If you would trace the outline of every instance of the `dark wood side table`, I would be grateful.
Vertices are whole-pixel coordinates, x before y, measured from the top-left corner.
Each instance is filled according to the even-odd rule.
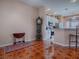
[[[18,39],[22,38],[23,40],[21,41],[25,42],[25,33],[13,33],[13,36],[14,44],[16,44],[16,39]]]

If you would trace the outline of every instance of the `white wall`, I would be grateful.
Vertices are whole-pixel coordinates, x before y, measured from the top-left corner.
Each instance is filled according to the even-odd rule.
[[[35,21],[37,14],[37,9],[27,5],[22,2],[21,2],[17,0],[0,0],[0,46],[3,46],[8,44],[12,44],[13,42],[12,37],[12,33],[17,32],[25,32],[26,34],[26,41],[27,39],[30,40],[34,40],[35,38]]]

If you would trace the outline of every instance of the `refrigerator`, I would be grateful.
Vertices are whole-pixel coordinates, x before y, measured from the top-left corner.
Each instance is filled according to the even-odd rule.
[[[49,16],[44,16],[43,23],[42,31],[43,33],[43,37],[44,45],[45,49],[49,48],[54,45],[50,44],[54,42],[54,28],[52,28],[56,25],[54,24],[58,21],[53,21],[57,19],[54,18]],[[46,50],[45,51],[45,59],[51,59],[52,55],[54,55],[54,53],[47,53],[50,51]],[[52,48],[52,51],[54,51],[54,48]]]
[[[54,40],[54,28],[53,28],[55,25],[55,20],[54,22],[55,18],[48,16],[44,16],[43,25],[43,29],[42,27],[43,31],[43,40],[48,41],[49,41],[53,42]]]

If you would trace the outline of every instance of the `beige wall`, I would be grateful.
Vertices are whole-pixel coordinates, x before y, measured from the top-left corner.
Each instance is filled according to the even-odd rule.
[[[3,46],[8,44],[12,44],[13,42],[12,33],[17,32],[25,32],[26,34],[26,42],[28,38],[29,42],[30,40],[34,40],[35,38],[35,20],[37,16],[37,11],[38,13],[37,9],[27,5],[22,2],[21,2],[14,0],[0,0],[0,46]]]

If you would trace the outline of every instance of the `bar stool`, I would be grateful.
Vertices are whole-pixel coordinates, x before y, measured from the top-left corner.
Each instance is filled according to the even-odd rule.
[[[75,43],[75,47],[77,48],[78,43],[79,31],[78,33],[79,27],[76,27],[76,34],[69,34],[69,49],[71,45],[71,42],[76,42]],[[75,37],[75,39],[76,40],[72,41],[72,39],[70,38]]]
[[[13,33],[13,36],[14,44],[16,44],[16,39],[18,39],[22,38],[22,42],[25,42],[25,33]]]
[[[71,46],[71,42],[75,43],[74,42],[76,43],[76,47],[77,47],[77,43],[75,39],[73,42],[72,39],[74,36],[76,39],[76,34],[69,34],[69,49]]]

